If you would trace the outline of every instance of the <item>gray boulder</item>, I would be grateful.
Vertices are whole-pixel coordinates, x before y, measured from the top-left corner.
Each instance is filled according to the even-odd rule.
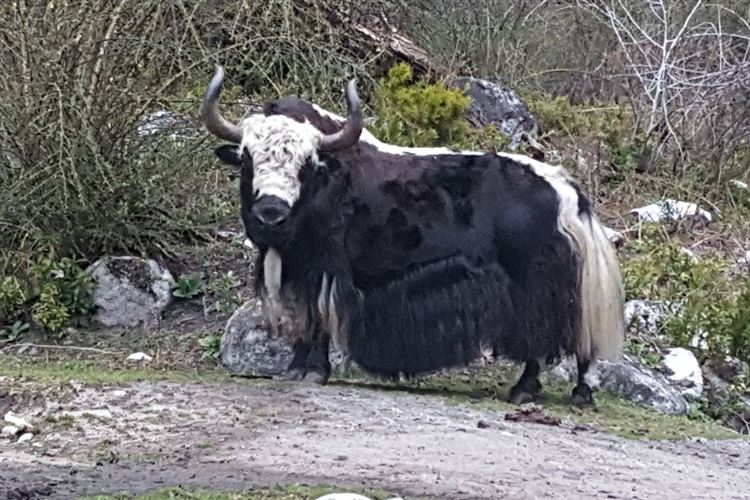
[[[538,129],[537,121],[531,114],[526,105],[517,93],[499,84],[472,77],[456,77],[449,83],[452,87],[462,89],[473,100],[467,113],[467,120],[475,127],[479,128],[489,125],[493,125],[502,133],[511,138],[511,148],[515,149],[521,142],[524,135],[535,136]]]
[[[171,290],[174,280],[170,272],[159,265],[156,261],[127,256],[101,258],[89,267],[89,271],[95,279],[96,285],[93,292],[93,300],[98,309],[93,320],[107,327],[139,327],[148,328],[158,325],[163,311],[171,301]]]
[[[747,363],[735,357],[726,355],[715,355],[705,361],[704,368],[710,369],[711,372],[727,383],[734,383],[745,374],[749,374],[750,370]]]
[[[231,373],[242,376],[271,376],[283,373],[291,361],[293,353],[291,344],[285,339],[280,337],[275,338],[270,336],[268,326],[263,315],[260,299],[253,299],[237,309],[227,322],[220,346],[220,360],[223,366]]]
[[[624,315],[625,323],[629,330],[648,334],[652,336],[657,336],[664,321],[670,317],[681,312],[681,307],[676,304],[669,304],[665,302],[648,300],[630,300],[624,304]]]
[[[293,354],[292,345],[285,337],[272,337],[264,315],[261,300],[256,298],[247,302],[234,313],[227,322],[220,346],[220,360],[223,366],[232,374],[251,377],[265,377],[281,375],[291,362]],[[345,363],[341,353],[332,347],[329,351],[329,360],[334,372],[344,367]]]
[[[668,414],[686,414],[688,410],[688,405],[687,401],[680,391],[672,386],[665,376],[646,367],[636,358],[625,354],[621,362],[613,362],[600,360],[595,364],[595,369],[589,372],[588,383],[594,389],[607,390],[626,400],[651,408],[659,413]],[[550,375],[571,383],[575,382],[577,375],[577,369],[573,358],[566,358],[550,371]]]

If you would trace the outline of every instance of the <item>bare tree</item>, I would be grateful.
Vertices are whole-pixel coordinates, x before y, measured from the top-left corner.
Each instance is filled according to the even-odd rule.
[[[689,155],[697,152],[711,150],[717,165],[717,178],[721,175],[720,165],[727,155],[732,153],[750,129],[750,117],[746,111],[747,103],[739,109],[737,103],[750,96],[750,24],[747,18],[728,6],[697,0],[690,4],[653,0],[638,3],[640,7],[622,0],[604,2],[593,0],[576,0],[579,6],[606,24],[616,36],[626,63],[624,76],[635,81],[635,96],[644,112],[639,121],[648,136],[656,140],[654,155],[659,155],[668,144],[676,146],[683,170],[689,162]]]

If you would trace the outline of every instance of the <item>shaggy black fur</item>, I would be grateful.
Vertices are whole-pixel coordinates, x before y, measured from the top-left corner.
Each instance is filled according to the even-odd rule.
[[[247,235],[264,252],[271,245],[282,253],[283,285],[294,288],[307,306],[308,330],[295,346],[296,356],[290,368],[290,378],[307,377],[324,383],[330,371],[326,354],[330,332],[325,331],[316,305],[323,273],[337,277],[339,319],[346,324],[348,354],[365,370],[388,377],[409,376],[468,363],[478,357],[483,346],[527,365],[523,375],[510,394],[513,401],[532,399],[539,390],[539,360],[550,360],[573,350],[573,336],[582,319],[578,291],[578,259],[557,227],[559,200],[553,188],[524,165],[497,155],[446,155],[429,157],[385,154],[362,142],[344,152],[320,155],[325,167],[308,164],[301,170],[302,191],[287,220],[278,227],[262,227],[253,219],[252,162],[246,153],[239,159],[220,149],[217,153],[224,161],[241,166],[241,204]],[[289,98],[266,105],[266,113],[283,112],[301,121],[306,118],[329,133],[333,123]],[[589,213],[591,203],[581,195],[579,213]],[[258,266],[258,285],[263,283],[262,266]]]
[[[467,363],[478,358],[483,345],[493,346],[513,337],[518,330],[517,319],[510,296],[509,277],[497,263],[474,268],[462,255],[451,258],[423,265],[399,279],[365,292],[364,311],[365,329],[350,337],[349,344],[351,357],[366,370],[385,376],[396,377],[400,374],[410,376]]]

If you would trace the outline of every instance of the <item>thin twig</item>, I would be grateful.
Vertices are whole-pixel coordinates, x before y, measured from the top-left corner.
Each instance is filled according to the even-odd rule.
[[[0,349],[0,352],[4,352],[10,350],[24,347],[46,349],[71,350],[97,353],[111,355],[121,355],[126,353],[123,351],[111,351],[89,347],[71,346],[50,345],[30,343],[20,343],[4,347],[5,348]]]

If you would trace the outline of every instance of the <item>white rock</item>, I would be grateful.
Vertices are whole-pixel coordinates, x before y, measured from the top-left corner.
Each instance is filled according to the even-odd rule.
[[[153,359],[152,356],[142,352],[137,352],[130,354],[127,358],[128,361],[141,362],[149,362]]]
[[[748,189],[748,184],[744,182],[737,179],[733,179],[731,182],[734,186],[740,189]]]
[[[610,228],[605,226],[604,231],[608,238],[614,245],[618,246],[626,240],[623,234]]]
[[[116,398],[122,398],[127,396],[127,391],[123,390],[116,390],[112,392],[112,396]]]
[[[92,416],[99,418],[106,419],[111,419],[112,415],[110,411],[105,409],[96,409],[94,410],[89,410],[82,412],[82,415],[85,416],[87,415]]]
[[[33,439],[33,434],[31,433],[24,433],[19,437],[17,441],[18,443],[22,443],[30,441]]]
[[[252,250],[255,250],[256,248],[255,246],[249,238],[245,238],[243,242],[243,246]]]
[[[711,213],[703,209],[699,208],[697,204],[669,199],[665,200],[631,210],[631,214],[636,215],[640,221],[647,222],[658,222],[664,220],[677,220],[685,218],[689,216],[698,214],[705,218],[707,222],[711,222],[712,218]]]
[[[5,421],[15,427],[21,430],[32,429],[32,425],[27,422],[27,421],[11,412],[7,412],[4,417]]]
[[[690,347],[703,351],[708,350],[708,344],[706,339],[708,335],[706,331],[701,330],[695,334],[691,339],[690,343]]]
[[[17,427],[12,425],[8,425],[3,427],[1,433],[4,436],[14,436],[18,435],[21,431],[22,430]]]
[[[749,250],[745,252],[744,256],[739,259],[738,260],[738,264],[746,264],[750,263],[750,250]]]
[[[663,365],[667,373],[667,377],[673,384],[677,386],[681,393],[688,398],[696,399],[700,397],[703,391],[703,376],[700,364],[694,354],[689,350],[682,348],[673,348],[668,350],[663,359]]]
[[[371,498],[361,495],[353,493],[332,493],[317,498],[314,500],[372,500]],[[400,499],[395,498],[394,498],[388,500],[398,500]]]
[[[241,236],[241,233],[235,232],[237,231],[225,230],[219,230],[221,231],[217,231],[217,235],[222,238],[227,239],[233,239]]]

